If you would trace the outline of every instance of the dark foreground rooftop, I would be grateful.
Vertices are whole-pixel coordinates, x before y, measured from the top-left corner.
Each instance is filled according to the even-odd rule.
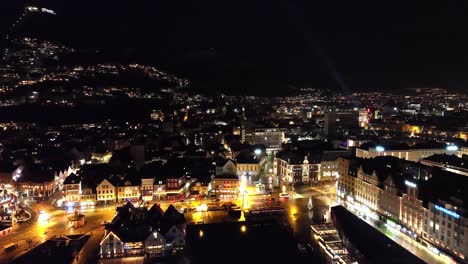
[[[187,238],[191,248],[191,257],[192,263],[305,263],[299,254],[293,235],[275,222],[265,221],[266,222],[247,223],[237,222],[200,225],[191,225],[187,226]],[[308,262],[307,263],[318,263],[320,262]]]

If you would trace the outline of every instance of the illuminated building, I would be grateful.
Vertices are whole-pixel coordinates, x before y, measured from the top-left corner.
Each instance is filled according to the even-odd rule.
[[[131,201],[137,201],[140,197],[140,189],[141,181],[138,179],[134,177],[128,177],[124,179],[118,184],[117,185],[117,200],[118,202]]]
[[[155,179],[154,177],[149,177],[151,178],[142,178],[141,181],[141,196],[144,201],[151,201],[153,198],[154,183]]]
[[[378,156],[391,156],[410,161],[414,161],[416,162],[424,158],[431,156],[435,154],[456,154],[458,150],[447,149],[447,146],[444,144],[417,144],[413,146],[409,146],[405,144],[389,145],[379,145],[371,146],[364,144],[357,148],[356,149],[356,157],[365,158],[374,158]]]
[[[197,179],[197,181],[193,184],[191,185],[190,190],[191,195],[193,195],[201,197],[207,196],[210,190],[209,188],[211,180],[212,179],[207,177],[202,179]]]
[[[349,156],[351,152],[347,151],[323,151],[321,156],[320,169],[320,176],[317,180],[334,180],[338,179],[340,175],[339,170],[339,163],[338,158],[341,156]]]
[[[210,196],[215,196],[222,199],[227,199],[236,198],[238,195],[240,183],[238,176],[235,174],[224,174],[222,175],[218,175],[213,178],[212,177]]]
[[[144,247],[145,258],[149,258],[160,257],[164,255],[164,253],[166,245],[166,239],[159,231],[155,230],[146,238],[144,242],[145,248]]]
[[[458,138],[459,138],[466,141],[468,140],[468,131],[461,131],[459,132],[458,133]]]
[[[72,172],[65,180],[63,184],[64,198],[66,202],[67,206],[74,206],[81,201],[81,178],[76,175]]]
[[[237,173],[238,176],[244,175],[249,176],[255,176],[259,174],[260,172],[260,167],[261,161],[257,156],[240,154],[236,157]]]
[[[268,152],[275,152],[281,150],[282,145],[285,140],[285,129],[270,128],[266,128],[264,129],[255,129],[254,136],[254,138],[255,144],[260,145],[265,145],[267,153]]]
[[[96,203],[96,194],[94,189],[90,187],[86,186],[82,186],[82,190],[80,198],[80,204],[82,207],[85,206],[94,206]]]
[[[346,143],[346,148],[351,149],[349,148],[358,147],[363,144],[367,142],[369,142],[369,140],[365,139],[349,138]]]
[[[43,169],[33,165],[22,165],[17,168],[11,173],[11,183],[14,189],[15,189],[21,194],[25,195],[29,197],[45,198],[51,196],[55,191],[55,180],[53,172],[49,170]]]
[[[306,155],[301,151],[283,151],[278,153],[274,159],[274,164],[273,173],[284,181],[290,183],[309,183],[312,181],[316,181],[320,179],[320,169],[321,171],[320,157],[317,155],[314,156],[310,155]]]
[[[225,174],[232,175],[236,175],[237,173],[237,168],[236,163],[234,160],[230,159],[217,158],[215,162],[216,164],[216,176],[224,175]]]
[[[363,205],[372,210],[377,211],[379,205],[380,195],[379,180],[375,172],[375,171],[370,174],[365,173],[362,167],[360,167],[357,174],[356,189],[356,194],[354,199]]]
[[[338,160],[339,175],[338,182],[338,189],[337,187],[338,196],[343,199],[349,196],[354,198],[356,194],[356,175],[353,175],[354,172],[353,167],[357,164],[357,160],[352,158],[348,158],[340,157]]]
[[[111,231],[109,231],[100,242],[100,252],[99,254],[100,258],[109,258],[120,257],[124,256],[124,244],[122,240],[115,234]]]
[[[468,157],[468,147],[461,147],[459,150],[457,155],[460,157],[463,157],[463,155],[467,155]]]
[[[112,153],[110,152],[104,152],[100,153],[96,152],[93,152],[91,155],[91,160],[96,163],[108,163],[111,157],[112,157]]]
[[[422,132],[423,130],[421,126],[406,124],[402,126],[402,132],[413,134],[418,134]]]
[[[96,189],[97,197],[97,201],[105,203],[114,202],[116,201],[116,186],[107,179],[103,179],[97,186]]]
[[[468,220],[465,209],[457,206],[457,202],[445,201],[440,200],[435,203],[430,202],[428,205],[428,210],[425,211],[423,237],[431,244],[437,247],[446,249],[452,251],[450,252],[465,262],[468,258]]]
[[[404,225],[418,235],[422,233],[424,213],[423,201],[419,197],[419,189],[417,185],[414,180],[410,181],[408,179],[405,183],[406,189],[406,193],[402,193],[402,205],[401,220]]]

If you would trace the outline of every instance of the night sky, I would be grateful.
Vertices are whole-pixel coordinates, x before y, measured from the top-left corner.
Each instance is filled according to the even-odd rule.
[[[74,47],[98,48],[111,59],[126,62],[143,62],[155,65],[190,78],[197,85],[208,91],[228,90],[237,93],[266,94],[283,87],[307,87],[357,91],[379,89],[393,89],[411,87],[441,87],[467,91],[468,81],[468,18],[466,5],[457,4],[420,2],[411,4],[406,1],[372,1],[288,1],[284,0],[216,1],[179,1],[175,0],[157,1],[59,0],[38,1],[45,7],[53,9],[59,14],[55,17],[31,17],[22,27],[23,32],[34,32],[35,36],[46,39],[57,40]],[[1,28],[2,33],[20,11],[18,3],[14,4],[1,2],[0,6]]]

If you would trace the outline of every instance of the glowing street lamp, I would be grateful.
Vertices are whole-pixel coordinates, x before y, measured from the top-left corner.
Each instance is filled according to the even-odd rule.
[[[242,225],[240,230],[241,230],[242,233],[245,233],[247,229],[245,225]]]

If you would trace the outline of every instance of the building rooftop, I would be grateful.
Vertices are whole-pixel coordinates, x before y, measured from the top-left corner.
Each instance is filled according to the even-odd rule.
[[[423,159],[423,160],[442,164],[443,165],[447,165],[460,168],[467,169],[468,171],[468,158],[461,158],[454,155],[439,154],[435,154],[435,155],[430,156]]]
[[[339,232],[342,237],[345,236],[347,241],[352,244],[353,248],[357,249],[364,257],[366,261],[357,259],[358,262],[379,263],[385,264],[396,263],[407,264],[426,263],[404,248],[353,214],[348,211],[342,206],[336,206],[332,208],[332,216]]]

